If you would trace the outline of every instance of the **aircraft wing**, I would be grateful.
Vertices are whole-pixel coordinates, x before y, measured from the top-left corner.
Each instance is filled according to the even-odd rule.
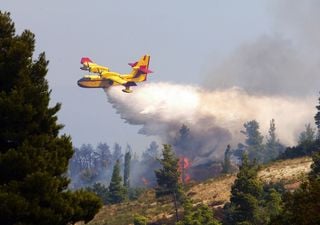
[[[109,70],[110,69],[104,66],[102,66],[93,62],[90,58],[86,57],[82,57],[80,63],[83,65],[80,69],[89,71],[95,73],[97,73],[108,72]]]
[[[127,83],[127,81],[118,76],[109,76],[105,79],[113,80],[112,81],[117,83],[123,85]]]

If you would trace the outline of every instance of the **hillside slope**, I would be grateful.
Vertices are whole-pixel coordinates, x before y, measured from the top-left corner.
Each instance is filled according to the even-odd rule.
[[[282,182],[287,189],[294,189],[298,187],[302,179],[310,170],[310,166],[312,162],[312,159],[308,157],[293,159],[281,161],[274,162],[268,165],[264,165],[262,169],[259,171],[258,175],[263,182],[267,183],[271,183]],[[222,206],[229,200],[231,187],[236,177],[236,174],[225,175],[218,178],[208,180],[202,183],[197,184],[191,188],[188,195],[196,202],[202,202],[215,207]]]
[[[122,225],[133,224],[133,218],[136,213],[146,217],[154,224],[173,224],[173,217],[174,213],[173,206],[170,200],[165,200],[162,202],[157,202],[153,190],[149,190],[136,201],[103,207],[93,220],[88,224],[93,225]],[[312,159],[308,157],[293,159],[275,162],[268,165],[264,165],[259,172],[258,175],[263,182],[282,182],[287,189],[294,189],[298,187],[301,181],[308,171],[309,173]],[[201,202],[207,204],[212,207],[217,208],[221,207],[229,200],[231,187],[236,177],[235,173],[231,175],[224,175],[217,178],[211,179],[201,183],[193,184],[186,194],[196,202]]]

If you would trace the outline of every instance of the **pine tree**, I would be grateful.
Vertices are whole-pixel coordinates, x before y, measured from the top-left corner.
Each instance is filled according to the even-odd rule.
[[[65,135],[59,136],[62,125],[58,124],[56,115],[60,108],[60,103],[49,108],[50,92],[46,78],[48,62],[42,52],[36,60],[32,59],[35,46],[35,35],[26,29],[21,35],[16,35],[14,25],[10,18],[10,14],[0,12],[0,125],[0,220],[2,225],[17,224],[66,224],[82,220],[89,221],[102,205],[95,195],[85,192],[74,192],[66,191],[69,181],[65,174],[67,170],[69,160],[73,153],[70,136]],[[90,210],[83,202],[90,203]]]
[[[123,158],[122,150],[121,146],[117,143],[115,143],[114,146],[112,156],[112,162],[114,166],[116,162],[119,161],[122,163],[123,162],[122,159],[123,161],[122,156]]]
[[[158,186],[156,189],[156,195],[159,199],[159,197],[168,195],[172,196],[174,202],[176,213],[176,217],[178,221],[177,205],[178,201],[182,201],[183,199],[183,194],[181,186],[179,183],[180,174],[179,169],[178,162],[179,160],[175,156],[170,145],[165,144],[162,152],[163,156],[163,157],[160,161],[161,166],[162,164],[162,168],[155,170],[156,179],[157,179]]]
[[[238,225],[239,224],[260,224],[259,205],[259,200],[262,195],[262,185],[257,178],[257,166],[254,164],[249,164],[248,158],[246,154],[243,155],[242,165],[240,166],[240,170],[234,183],[231,189],[231,194],[230,203],[225,205],[225,220],[226,224]]]
[[[178,163],[179,160],[175,156],[170,145],[165,144],[163,149],[163,157],[160,161],[162,168],[154,171],[157,179],[158,186],[156,190],[157,197],[158,196],[169,195],[175,193],[177,194],[179,186],[179,179],[180,175]]]
[[[308,180],[302,183],[300,187],[293,193],[287,193],[284,197],[284,211],[274,223],[274,224],[295,225],[309,225],[320,224],[319,204],[320,200],[320,152],[314,154],[313,159],[313,163],[311,167],[311,172],[309,173]]]
[[[100,197],[102,201],[104,204],[108,204],[109,202],[108,203],[109,197],[109,191],[108,187],[100,183],[95,183],[92,187],[88,187],[85,189],[94,193],[99,197]]]
[[[312,125],[308,124],[305,127],[305,131],[301,132],[300,137],[299,135],[298,145],[293,147],[288,147],[285,151],[280,157],[284,159],[289,158],[295,158],[305,156],[307,155],[310,156],[315,152],[318,152],[320,148],[320,143],[319,139],[316,138],[315,131],[311,126]]]
[[[185,146],[188,141],[188,140],[190,137],[190,129],[184,124],[183,124],[179,131],[179,136],[178,140],[179,144],[185,147],[188,147],[186,146]]]
[[[129,181],[130,173],[131,152],[131,148],[128,144],[127,148],[127,152],[125,154],[124,171],[124,187],[128,189],[130,186],[130,179]]]
[[[298,142],[300,145],[306,143],[313,143],[315,139],[315,132],[314,128],[311,127],[311,124],[307,124],[306,126],[305,124],[305,131],[301,132],[300,137],[299,135],[299,140]]]
[[[102,171],[103,170],[111,168],[112,155],[110,151],[110,149],[107,143],[99,143],[97,147],[97,150],[100,156],[100,162]]]
[[[230,173],[232,169],[230,157],[231,155],[231,149],[230,145],[227,145],[227,149],[225,150],[224,157],[223,168],[222,172],[225,173]]]
[[[250,161],[256,160],[258,162],[263,162],[263,146],[262,141],[263,143],[263,137],[259,131],[259,124],[257,121],[253,120],[244,124],[245,130],[246,131],[241,131],[246,137],[245,144],[246,142],[248,155]]]
[[[158,151],[159,147],[158,144],[154,141],[152,141],[147,149],[143,152],[142,156],[142,160],[145,164],[146,163],[150,161],[152,161],[152,162],[156,160],[159,156],[159,149]]]
[[[192,153],[191,150],[191,140],[190,129],[184,124],[183,124],[180,129],[177,135],[177,137],[174,143],[174,145],[175,149],[179,156],[182,155],[188,155]]]
[[[316,151],[317,149],[315,141],[316,141],[316,137],[314,128],[312,128],[310,124],[307,124],[305,127],[305,131],[302,132],[299,137],[298,144],[299,144],[298,146],[300,149],[302,155],[311,155],[313,151]]]
[[[269,189],[267,194],[264,199],[265,204],[264,208],[265,214],[265,221],[269,222],[267,223],[269,224],[273,224],[273,222],[270,223],[270,221],[276,220],[278,216],[282,214],[283,210],[283,202],[281,196],[281,195],[276,189],[272,188],[270,189]]]
[[[263,160],[265,162],[276,159],[283,151],[284,153],[285,148],[280,142],[277,137],[276,132],[275,120],[273,118],[270,122],[270,126],[269,131],[268,130],[269,136],[265,139],[267,139]]]
[[[217,221],[214,217],[214,214],[212,210],[207,206],[202,204],[199,204],[193,208],[192,203],[190,200],[186,200],[184,204],[184,218],[180,221],[175,224],[178,225],[220,225],[221,223]]]
[[[119,159],[114,166],[111,181],[109,187],[109,201],[111,204],[118,203],[119,203],[125,200],[126,196],[126,190],[122,184],[122,179],[120,175],[120,164]]]

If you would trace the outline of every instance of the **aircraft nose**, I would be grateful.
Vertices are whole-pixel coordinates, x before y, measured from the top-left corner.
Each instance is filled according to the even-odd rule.
[[[83,87],[82,83],[83,79],[84,78],[80,79],[77,81],[78,86]]]

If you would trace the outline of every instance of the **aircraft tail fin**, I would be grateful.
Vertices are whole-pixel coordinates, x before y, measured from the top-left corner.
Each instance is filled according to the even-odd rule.
[[[132,81],[137,82],[141,82],[146,80],[147,78],[148,73],[152,73],[154,71],[149,70],[150,55],[143,55],[145,56],[141,57],[139,61],[134,63],[129,63],[129,64],[132,68],[132,70],[130,74],[131,76]]]

